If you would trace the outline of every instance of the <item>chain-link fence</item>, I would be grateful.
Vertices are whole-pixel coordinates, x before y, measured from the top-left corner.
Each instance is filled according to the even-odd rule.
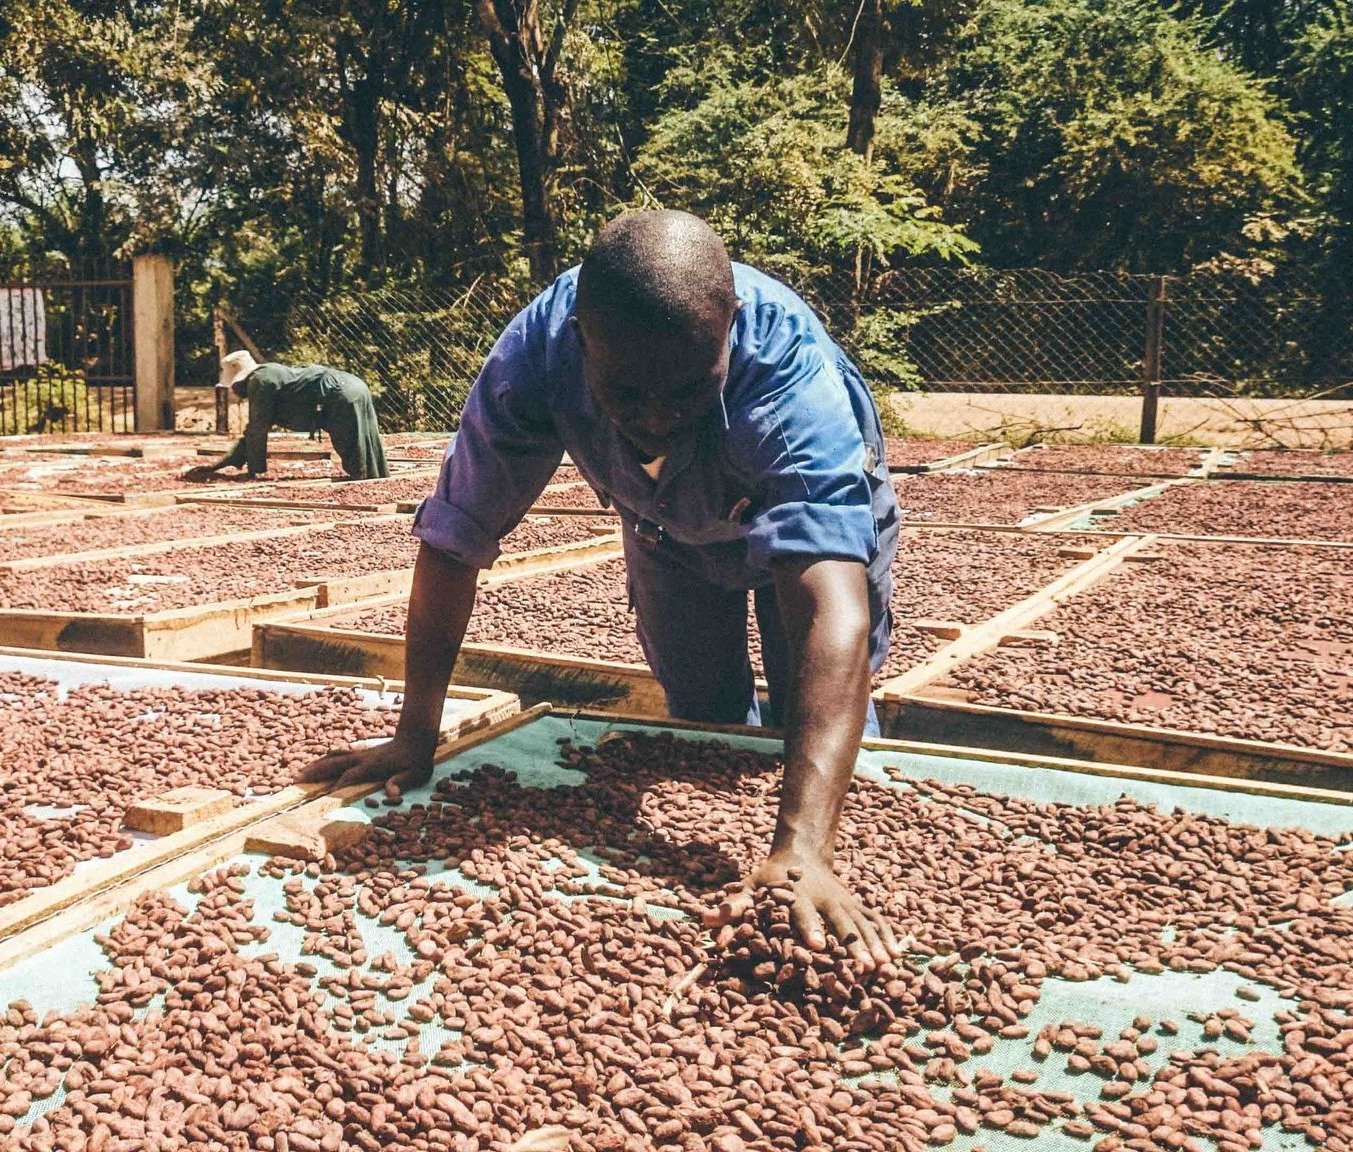
[[[1182,276],[1125,275],[1108,273],[1057,274],[1034,269],[904,269],[886,274],[859,300],[848,284],[830,283],[808,290],[823,311],[836,318],[845,341],[877,332],[880,313],[896,327],[898,359],[886,382],[936,391],[1052,393],[1094,395],[1133,394],[1153,380],[1173,395],[1313,396],[1353,384],[1353,289],[1339,277],[1292,273],[1259,277],[1232,271],[1198,271]]]
[[[479,280],[467,288],[453,290],[406,287],[347,293],[327,300],[304,300],[294,307],[289,318],[286,348],[276,358],[290,361],[327,363],[362,376],[372,387],[383,427],[393,430],[454,430],[469,388],[498,335],[520,306],[515,294],[493,281]]]
[[[910,269],[886,273],[858,293],[849,277],[807,284],[803,290],[868,377],[882,387],[926,392],[1111,397],[1199,397],[1216,401],[1353,400],[1353,288],[1339,277],[1289,272],[1256,276],[1228,270],[1165,276],[1088,273],[1065,275],[1030,269]],[[482,279],[466,289],[391,288],[300,302],[289,315],[284,347],[263,349],[280,360],[328,362],[362,375],[374,388],[384,424],[393,429],[453,429],[467,391],[495,338],[523,301],[519,288]]]

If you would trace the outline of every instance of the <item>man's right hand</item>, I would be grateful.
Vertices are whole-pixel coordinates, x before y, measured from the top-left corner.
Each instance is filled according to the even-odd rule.
[[[296,776],[299,784],[334,780],[339,787],[384,781],[387,795],[398,796],[404,789],[417,787],[427,782],[432,774],[436,740],[397,734],[391,740],[363,749],[332,752],[310,763]]]

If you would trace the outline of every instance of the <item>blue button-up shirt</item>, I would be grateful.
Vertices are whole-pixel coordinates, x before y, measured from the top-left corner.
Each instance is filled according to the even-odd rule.
[[[420,507],[413,531],[428,545],[474,567],[490,567],[499,553],[498,543],[535,502],[567,451],[604,506],[614,506],[629,528],[661,526],[667,544],[721,587],[754,588],[770,582],[773,561],[793,556],[856,560],[870,567],[871,600],[880,608],[887,604],[890,567],[897,540],[898,509],[885,464],[879,416],[867,386],[806,303],[785,285],[745,265],[732,266],[739,307],[732,330],[730,368],[722,399],[706,426],[671,450],[655,482],[601,410],[584,382],[580,347],[573,324],[577,268],[563,274],[512,321],[497,341],[467,399],[457,437],[444,463],[435,492]]]

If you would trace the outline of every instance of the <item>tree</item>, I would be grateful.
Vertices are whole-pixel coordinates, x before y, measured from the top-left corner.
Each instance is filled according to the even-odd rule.
[[[546,37],[538,0],[476,0],[478,13],[510,104],[522,204],[523,244],[529,260],[532,278],[538,283],[551,279],[559,271],[558,222],[553,201],[559,159],[561,123],[567,112],[568,92],[561,61],[566,32],[577,10],[579,0],[563,0]]]
[[[200,225],[203,193],[197,182],[185,184],[176,168],[183,156],[185,115],[209,102],[213,93],[210,67],[200,55],[175,49],[186,35],[186,23],[175,8],[128,9],[91,0],[55,0],[41,5],[14,5],[0,34],[0,201],[30,237],[30,251],[58,254],[72,271],[94,273],[134,247],[172,246],[180,235]]]
[[[860,364],[877,380],[896,382],[911,378],[901,338],[909,317],[889,303],[881,303],[875,290],[890,268],[904,262],[963,262],[977,247],[957,225],[949,224],[900,171],[898,150],[905,142],[906,104],[884,83],[872,163],[845,147],[850,78],[833,64],[779,80],[732,82],[728,58],[715,57],[698,70],[676,69],[669,79],[668,107],[637,159],[635,168],[645,187],[667,207],[682,207],[705,217],[721,233],[734,256],[782,276],[816,303]]]
[[[861,0],[855,25],[855,60],[847,136],[847,146],[867,162],[872,158],[876,119],[881,106],[884,57],[884,42],[887,29],[883,0]]]
[[[989,258],[1005,264],[1165,271],[1207,258],[1235,239],[1247,217],[1292,205],[1299,187],[1293,140],[1271,91],[1206,47],[1206,29],[1198,20],[1177,18],[1146,0],[983,0],[967,28],[936,102],[948,115],[967,122],[965,150],[969,177],[950,209],[969,219]]]

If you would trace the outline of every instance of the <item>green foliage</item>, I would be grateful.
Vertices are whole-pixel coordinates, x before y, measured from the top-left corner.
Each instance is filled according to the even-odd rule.
[[[0,390],[0,425],[27,433],[50,432],[82,428],[81,418],[91,405],[97,407],[100,401],[92,398],[83,374],[52,361],[39,366],[31,377],[5,384]]]
[[[1353,226],[1353,108],[1353,15],[1347,5],[1329,7],[1306,25],[1294,45],[1288,64],[1286,79],[1296,104],[1302,127],[1302,153],[1322,202],[1327,206],[1340,231],[1347,233]]]
[[[955,198],[988,257],[1002,264],[1163,271],[1209,257],[1231,242],[1248,216],[1292,204],[1298,182],[1294,143],[1271,92],[1205,45],[1206,29],[1199,21],[1179,18],[1148,0],[983,0],[961,39],[937,100],[968,121],[968,181]]]
[[[551,197],[564,261],[578,260],[599,223],[627,205],[664,203],[705,214],[739,256],[789,280],[812,300],[870,378],[898,388],[917,384],[906,341],[916,311],[880,306],[892,268],[965,262],[1180,273],[1203,262],[1271,277],[1288,263],[1317,268],[1323,283],[1347,282],[1353,263],[1353,118],[1347,114],[1353,66],[1349,6],[1327,0],[1037,0],[918,0],[886,5],[883,94],[870,164],[845,147],[859,0],[544,0],[535,10],[547,39],[562,18],[562,111]],[[436,361],[435,334],[384,293],[422,292],[442,338],[479,353],[503,313],[529,295],[513,112],[472,0],[202,0],[192,5],[111,4],[104,0],[10,0],[0,18],[0,264],[9,269],[100,272],[115,258],[150,248],[175,256],[180,381],[214,380],[211,309],[224,298],[269,356],[331,359],[364,374],[415,421],[426,401],[451,409],[478,365]],[[448,305],[473,285],[494,285],[494,307],[451,316]]]
[[[679,69],[670,84],[693,101],[673,108],[658,120],[634,167],[646,191],[667,207],[682,207],[705,217],[721,232],[736,256],[803,283],[854,263],[860,251],[879,262],[918,257],[941,260],[962,259],[976,247],[958,228],[946,222],[911,183],[893,172],[888,153],[881,147],[873,166],[843,147],[849,99],[849,78],[834,65],[776,80],[731,82],[729,61],[715,58],[698,71]],[[899,101],[892,97],[881,116],[880,137],[893,137],[891,119],[900,115]]]

